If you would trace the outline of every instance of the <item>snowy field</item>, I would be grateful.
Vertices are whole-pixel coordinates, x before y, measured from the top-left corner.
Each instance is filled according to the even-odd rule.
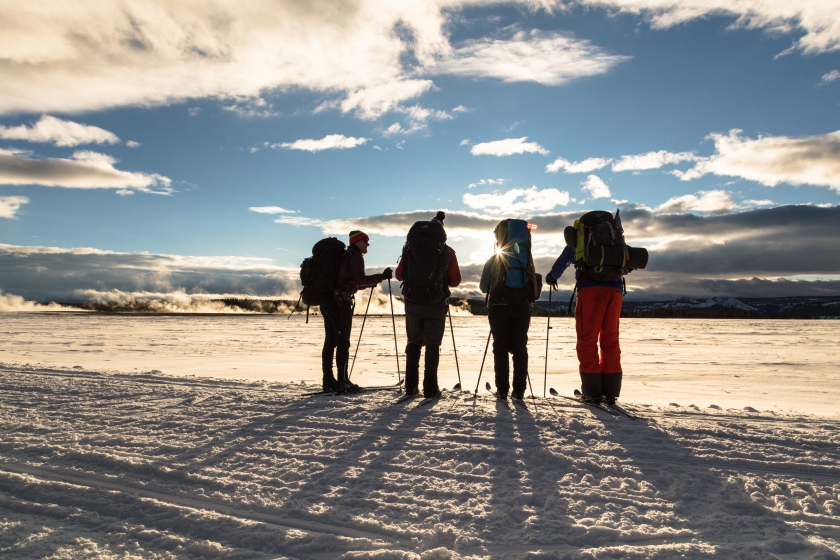
[[[617,418],[562,398],[529,401],[527,410],[494,401],[483,389],[477,398],[451,391],[429,406],[395,403],[397,394],[384,392],[329,398],[300,398],[319,379],[321,320],[270,316],[127,316],[9,313],[0,315],[0,557],[5,558],[558,558],[840,558],[840,399],[838,334],[833,321],[624,320],[621,329],[626,384],[620,401],[646,419]],[[397,380],[393,333],[389,315],[368,319],[352,379],[371,386]],[[568,395],[577,385],[573,323],[567,319],[552,319],[547,384]],[[454,316],[454,328],[463,385],[474,389],[487,337],[486,317]],[[534,393],[543,395],[546,319],[532,321],[530,359]],[[442,355],[442,385],[451,388],[458,379],[449,331]],[[396,317],[400,351],[406,338]],[[492,380],[489,355],[482,379]],[[361,321],[354,323],[354,346]]]

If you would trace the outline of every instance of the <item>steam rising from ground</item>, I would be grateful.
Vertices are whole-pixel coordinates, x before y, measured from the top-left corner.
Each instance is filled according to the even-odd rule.
[[[67,307],[51,302],[47,304],[43,304],[25,300],[23,297],[12,294],[6,294],[0,289],[0,312],[33,312],[56,311],[78,311],[78,309]]]

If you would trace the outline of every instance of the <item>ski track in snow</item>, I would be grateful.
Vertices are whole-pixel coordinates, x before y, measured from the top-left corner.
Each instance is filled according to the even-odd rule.
[[[4,558],[429,558],[840,558],[840,419],[816,416],[623,404],[646,419],[633,421],[561,399],[526,399],[527,410],[491,398],[450,391],[421,409],[418,399],[396,405],[397,393],[381,392],[336,397],[300,398],[313,385],[255,382],[0,365],[0,430],[0,555]]]

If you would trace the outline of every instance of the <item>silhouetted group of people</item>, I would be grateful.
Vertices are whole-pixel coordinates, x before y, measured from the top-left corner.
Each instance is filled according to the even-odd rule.
[[[575,312],[577,340],[576,346],[583,398],[588,401],[614,403],[620,393],[622,377],[619,338],[619,319],[624,292],[623,275],[627,273],[626,252],[617,212],[614,220],[608,212],[590,212],[565,231],[567,244],[545,278],[551,289],[556,289],[558,281],[570,265],[575,265],[577,301]],[[461,275],[455,251],[446,244],[445,212],[438,212],[432,220],[416,222],[409,231],[396,272],[396,278],[402,282],[407,337],[405,390],[408,395],[420,394],[419,372],[422,351],[425,346],[422,394],[426,398],[440,395],[437,375],[441,344],[445,331],[450,288],[460,285]],[[479,285],[487,300],[488,316],[493,342],[493,357],[497,397],[523,399],[528,381],[528,355],[527,346],[532,306],[542,295],[542,277],[535,271],[531,248],[531,230],[537,227],[523,220],[507,219],[500,222],[494,230],[496,240],[495,253],[485,262]],[[388,267],[378,274],[365,275],[364,257],[370,246],[370,236],[357,230],[350,232],[348,248],[340,257],[337,276],[331,295],[320,304],[326,332],[322,354],[323,387],[325,391],[354,391],[360,388],[348,379],[350,339],[356,291],[393,278],[394,272]],[[587,260],[600,243],[624,248],[625,257],[617,273],[604,263],[605,252],[602,247],[600,265],[588,266]],[[602,223],[612,227],[612,241],[599,242],[598,236]],[[512,387],[510,381],[510,356],[513,363]],[[337,377],[332,373],[335,359]]]

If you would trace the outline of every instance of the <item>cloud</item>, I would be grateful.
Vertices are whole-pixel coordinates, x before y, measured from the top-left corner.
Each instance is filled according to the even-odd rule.
[[[71,302],[92,301],[98,294],[119,293],[149,297],[171,294],[208,298],[225,296],[284,297],[296,299],[300,289],[297,277],[300,270],[274,266],[269,259],[231,256],[205,257],[140,253],[121,253],[88,248],[70,248],[0,245],[0,284],[5,292],[16,294],[28,300]]]
[[[509,82],[535,82],[546,85],[556,86],[577,78],[605,73],[617,64],[630,58],[611,54],[585,40],[581,40],[560,32],[533,30],[517,32],[508,40],[486,38],[466,41],[450,51],[443,53],[431,69],[434,73],[459,75],[480,78],[494,78]]]
[[[12,219],[16,219],[16,214],[21,205],[29,203],[29,199],[24,196],[0,196],[0,218]]]
[[[617,161],[613,163],[612,168],[614,172],[633,170],[633,171],[640,170],[657,169],[667,165],[680,163],[686,161],[694,161],[699,158],[693,153],[688,152],[674,153],[661,150],[656,152],[650,152],[638,155],[627,155],[623,156]]]
[[[130,189],[157,194],[169,194],[173,192],[170,179],[161,175],[122,171],[115,168],[116,159],[104,154],[88,151],[76,151],[71,158],[52,158],[36,159],[28,157],[24,152],[0,149],[0,184],[19,185],[37,185],[53,187],[92,189],[101,188]]]
[[[311,139],[302,139],[292,142],[288,142],[277,144],[271,144],[271,147],[277,149],[281,148],[288,149],[315,152],[331,149],[350,149],[366,143],[370,139],[366,138],[347,137],[339,134],[330,134],[319,140]]]
[[[697,19],[704,19],[714,16],[728,16],[736,18],[729,29],[763,29],[770,33],[778,35],[805,32],[794,43],[793,48],[807,54],[816,54],[840,50],[840,28],[837,24],[837,15],[840,6],[836,0],[803,0],[796,2],[780,2],[772,0],[746,0],[739,2],[720,0],[574,0],[577,5],[602,7],[611,10],[645,16],[653,29],[667,29]]]
[[[125,143],[127,147],[132,148],[139,148],[142,144],[138,142],[130,140]]]
[[[248,210],[258,213],[265,214],[290,214],[297,213],[297,211],[291,210],[287,210],[277,206],[266,206],[264,207],[249,207]]]
[[[675,212],[692,211],[721,213],[731,211],[739,206],[732,199],[730,193],[722,190],[713,190],[711,191],[700,191],[696,194],[689,194],[672,198],[655,209],[659,212]]]
[[[523,137],[516,139],[508,139],[477,144],[471,147],[471,155],[491,155],[499,157],[527,153],[537,153],[546,155],[550,152],[535,142],[526,142],[527,137]]]
[[[503,178],[499,178],[497,179],[482,179],[475,183],[471,183],[466,187],[469,189],[475,188],[476,186],[480,186],[488,184],[489,185],[502,185],[508,180]]]
[[[589,175],[583,184],[582,191],[589,192],[593,199],[605,198],[609,198],[612,196],[608,185],[596,175]]]
[[[405,114],[408,122],[408,127],[403,127],[398,123],[394,123],[387,128],[383,134],[389,136],[396,134],[410,134],[427,128],[428,121],[433,120],[449,120],[454,119],[456,114],[467,111],[466,107],[460,106],[456,107],[450,112],[439,110],[431,109],[417,105],[407,107],[396,107],[393,111]]]
[[[835,69],[828,73],[824,74],[821,78],[821,83],[826,84],[830,83],[840,78],[840,71]]]
[[[0,290],[0,313],[5,312],[43,312],[66,311],[74,311],[78,312],[79,308],[66,307],[53,303],[46,304],[46,305],[26,300],[22,297],[14,294],[3,293],[3,290]]]
[[[708,137],[715,142],[715,153],[707,158],[700,158],[694,167],[686,171],[675,170],[671,173],[683,180],[693,180],[709,173],[721,176],[733,176],[757,182],[767,186],[775,186],[781,183],[796,185],[804,184],[829,187],[840,192],[840,131],[814,136],[800,138],[764,136],[753,139],[743,137],[741,130],[733,129],[727,134],[712,134]]]
[[[551,173],[556,173],[561,169],[568,173],[586,173],[603,168],[613,160],[608,158],[589,158],[580,162],[572,163],[559,156],[553,163],[546,165],[546,172]]]
[[[231,110],[239,110],[247,100],[260,100],[265,93],[299,88],[336,95],[343,111],[356,111],[362,117],[373,118],[434,87],[431,81],[402,66],[401,56],[409,47],[422,67],[433,61],[433,55],[450,48],[445,33],[448,7],[432,2],[393,2],[382,0],[355,0],[338,4],[331,1],[249,3],[247,7],[233,0],[219,0],[209,5],[163,0],[112,4],[88,1],[66,5],[40,1],[0,8],[3,31],[0,35],[0,48],[4,61],[0,73],[4,94],[0,98],[0,114],[19,112],[79,112],[131,105],[149,106],[203,98],[234,100]],[[399,23],[413,29],[413,41],[408,46],[394,29]]]
[[[566,206],[571,200],[568,192],[558,190],[553,188],[538,190],[535,185],[528,189],[512,189],[502,193],[473,194],[468,193],[463,196],[463,203],[469,207],[494,214],[503,213],[514,215],[523,215],[549,211],[558,206]]]
[[[30,127],[23,125],[12,127],[0,126],[0,139],[22,140],[30,142],[51,143],[57,146],[66,147],[73,147],[78,145],[95,143],[100,144],[114,144],[120,141],[119,137],[107,130],[94,126],[80,124],[72,121],[63,120],[47,115],[42,115],[39,121]]]

